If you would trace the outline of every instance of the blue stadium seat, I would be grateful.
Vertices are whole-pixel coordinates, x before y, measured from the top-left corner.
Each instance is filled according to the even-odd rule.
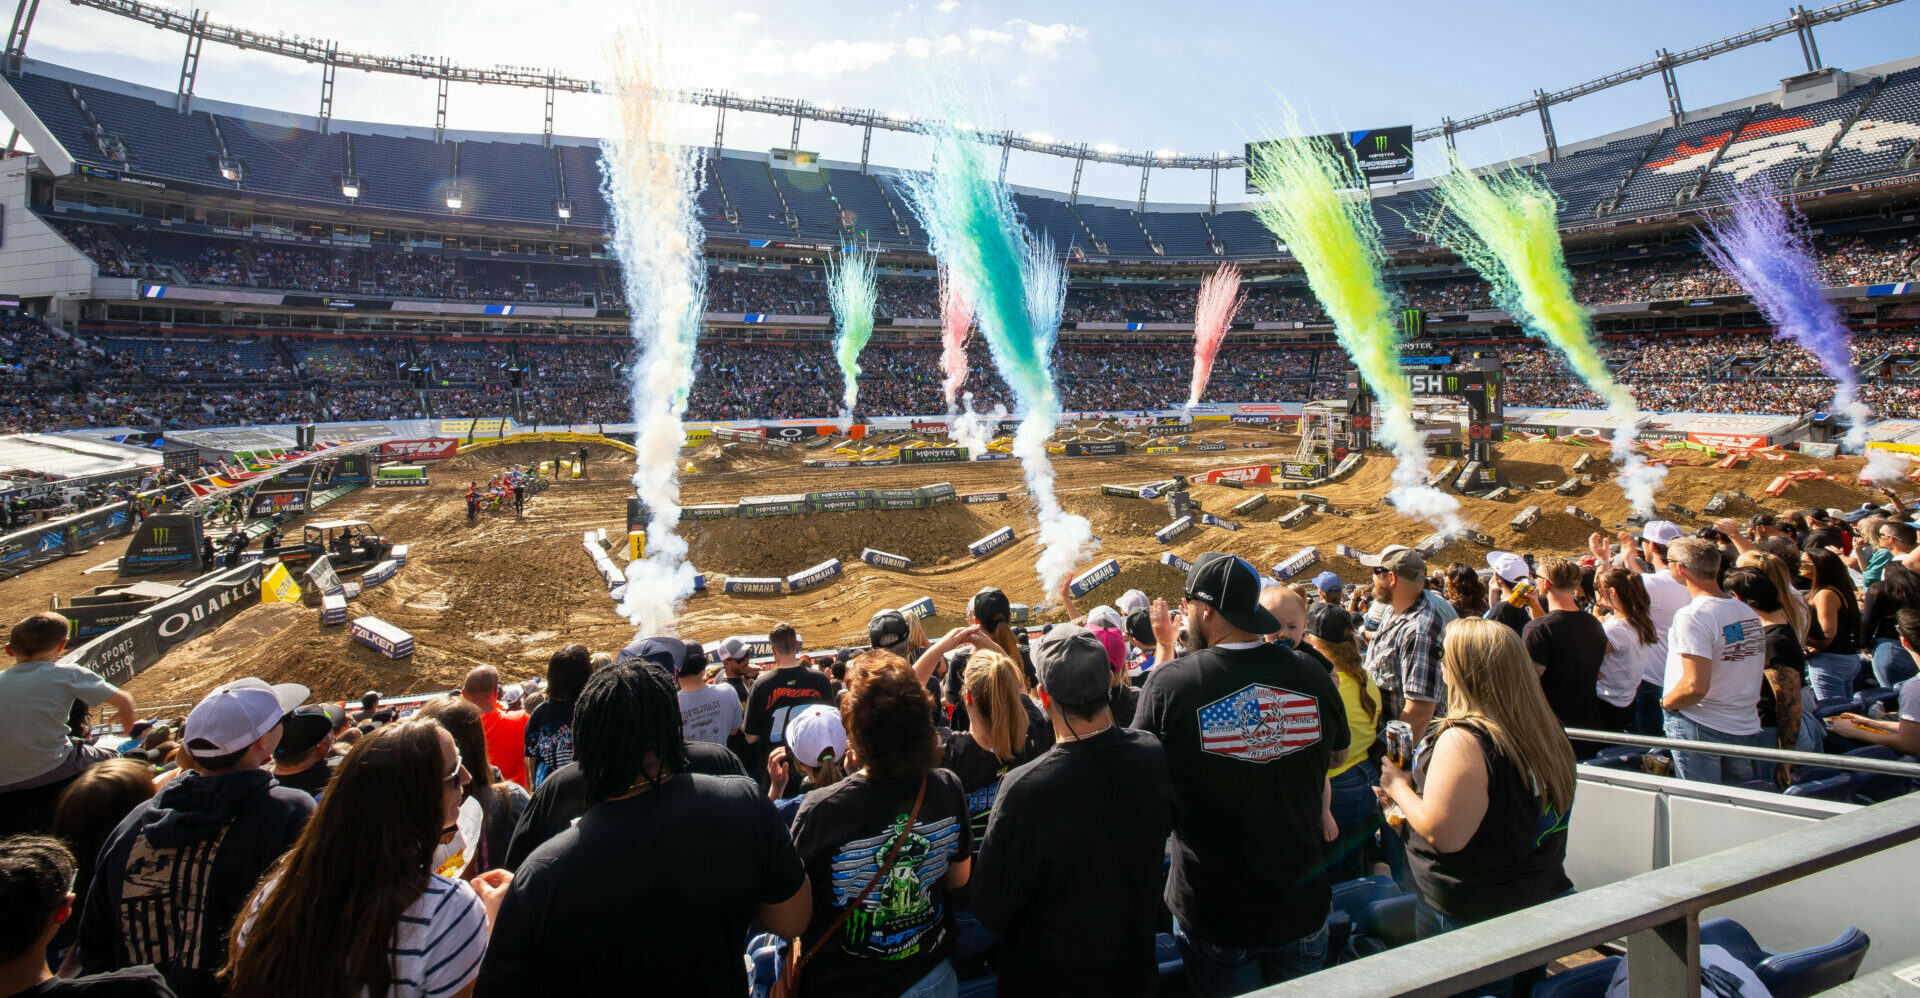
[[[1853,781],[1851,774],[1841,774],[1800,781],[1788,787],[1785,792],[1788,796],[1805,797],[1835,801],[1848,801],[1852,795]]]
[[[1610,746],[1601,750],[1595,758],[1586,761],[1587,765],[1602,768],[1609,768],[1633,770],[1639,770],[1647,753],[1645,748],[1634,746]]]
[[[1346,881],[1332,886],[1329,926],[1328,960],[1330,964],[1347,961],[1364,954],[1357,949],[1361,938],[1373,925],[1368,909],[1376,902],[1401,896],[1402,890],[1390,877],[1377,875]]]
[[[1604,998],[1608,986],[1621,961],[1620,957],[1607,957],[1548,977],[1543,981],[1534,985],[1531,991],[1532,998]]]
[[[1774,998],[1806,998],[1850,980],[1864,959],[1871,940],[1856,927],[1849,926],[1832,942],[1785,954],[1773,954],[1764,949],[1742,925],[1730,918],[1716,918],[1700,925],[1700,943],[1720,946],[1752,969]]]
[[[1155,956],[1158,966],[1158,987],[1156,993],[1164,996],[1183,992],[1185,980],[1183,958],[1176,940],[1170,933],[1157,933],[1155,939]]]

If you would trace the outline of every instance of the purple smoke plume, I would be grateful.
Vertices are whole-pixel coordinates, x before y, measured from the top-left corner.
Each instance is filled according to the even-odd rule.
[[[1747,291],[1764,317],[1777,328],[1777,338],[1792,340],[1813,355],[1836,384],[1833,411],[1850,422],[1845,443],[1855,453],[1864,448],[1869,408],[1857,400],[1858,380],[1850,350],[1851,333],[1837,308],[1824,296],[1818,262],[1812,250],[1805,219],[1763,175],[1738,189],[1738,198],[1721,217],[1710,218],[1701,242],[1704,253]]]

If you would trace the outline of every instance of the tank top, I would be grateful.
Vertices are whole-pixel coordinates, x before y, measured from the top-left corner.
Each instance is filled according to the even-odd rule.
[[[1858,633],[1860,625],[1860,613],[1857,603],[1851,606],[1841,597],[1838,609],[1838,632],[1823,653],[1832,654],[1855,654],[1858,650]],[[1809,612],[1813,620],[1810,626],[1810,635],[1821,634],[1823,630],[1818,623],[1817,615],[1809,605]],[[1841,595],[1832,587],[1827,587],[1819,591],[1834,591],[1837,597]]]
[[[1476,923],[1555,898],[1573,887],[1564,870],[1569,814],[1556,813],[1535,795],[1528,775],[1497,751],[1491,738],[1469,721],[1454,725],[1474,735],[1484,755],[1488,777],[1488,806],[1482,821],[1466,845],[1456,852],[1442,853],[1409,826],[1406,833],[1409,867],[1420,897],[1436,910],[1457,919]],[[1421,752],[1414,773],[1415,790],[1424,790],[1433,751],[1431,742]]]

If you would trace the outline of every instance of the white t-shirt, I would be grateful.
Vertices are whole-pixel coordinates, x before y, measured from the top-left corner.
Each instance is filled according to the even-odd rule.
[[[1641,576],[1649,597],[1649,615],[1656,634],[1656,642],[1645,649],[1643,681],[1658,685],[1664,682],[1668,634],[1675,614],[1692,600],[1685,586],[1664,573],[1650,572]]]
[[[1920,684],[1909,680],[1900,685],[1897,701],[1897,720],[1920,724]]]
[[[1596,682],[1596,694],[1602,700],[1616,707],[1627,707],[1633,704],[1644,670],[1644,660],[1650,646],[1643,644],[1632,624],[1618,614],[1603,622],[1609,649],[1600,667]]]
[[[485,909],[477,894],[466,882],[433,873],[425,891],[401,914],[394,943],[393,982],[385,998],[435,998],[460,991],[477,978],[488,940]],[[235,932],[235,942],[243,948],[261,906],[277,885],[277,878],[271,878],[255,898]]]
[[[744,716],[739,698],[730,687],[723,685],[709,685],[693,691],[680,690],[678,695],[685,739],[689,741],[702,741],[724,745],[730,733],[742,726]]]
[[[1682,657],[1688,655],[1709,659],[1711,670],[1706,698],[1679,713],[1699,724],[1730,735],[1750,735],[1760,731],[1757,703],[1764,670],[1764,625],[1753,610],[1734,598],[1699,596],[1675,614],[1669,634],[1663,691],[1670,692],[1683,674]]]

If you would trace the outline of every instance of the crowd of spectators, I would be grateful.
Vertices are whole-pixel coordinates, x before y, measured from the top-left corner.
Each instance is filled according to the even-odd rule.
[[[1082,613],[1063,585],[1058,623],[1016,628],[1007,595],[989,586],[968,601],[962,623],[936,640],[900,610],[876,608],[862,645],[814,650],[786,623],[758,641],[641,636],[616,653],[571,643],[554,650],[541,677],[476,666],[456,692],[345,703],[260,677],[218,685],[182,717],[143,717],[132,697],[84,667],[59,664],[70,623],[44,611],[13,626],[0,696],[0,916],[3,980],[43,989],[55,971],[128,995],[369,995],[598,993],[640,981],[673,994],[779,993],[860,998],[950,998],[966,980],[1012,995],[1152,993],[1171,943],[1190,994],[1225,998],[1358,957],[1329,945],[1335,883],[1382,876],[1412,900],[1412,938],[1425,939],[1565,897],[1578,759],[1759,792],[1831,793],[1849,777],[1716,753],[1716,747],[1920,753],[1920,534],[1891,490],[1888,505],[1720,520],[1693,535],[1664,520],[1616,537],[1593,533],[1582,557],[1491,552],[1485,565],[1436,566],[1401,544],[1361,558],[1371,582],[1278,582],[1232,554],[1206,553],[1161,598],[1135,589]],[[1571,727],[1664,736],[1685,747],[1622,751],[1568,738]],[[1545,967],[1484,984],[1488,994],[1526,994]]]

